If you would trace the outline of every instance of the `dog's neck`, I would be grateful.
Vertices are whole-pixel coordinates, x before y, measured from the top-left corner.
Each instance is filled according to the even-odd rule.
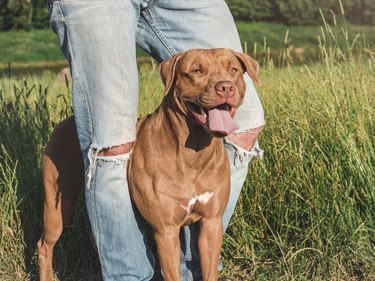
[[[181,109],[174,100],[169,97],[164,97],[165,101],[162,102],[161,106],[157,109],[153,115],[159,120],[161,125],[160,129],[163,131],[163,135],[169,135],[169,139],[173,139],[177,147],[182,148],[187,148],[195,151],[195,153],[211,146],[212,148],[216,145],[222,145],[222,140],[208,134],[201,125],[197,124],[193,117],[187,116]]]

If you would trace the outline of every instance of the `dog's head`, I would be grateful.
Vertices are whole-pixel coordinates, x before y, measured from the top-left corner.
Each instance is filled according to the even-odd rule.
[[[162,62],[160,66],[160,72],[165,88],[167,99],[171,99],[181,112],[186,116],[190,117],[205,128],[206,132],[214,136],[221,137],[231,133],[238,128],[233,119],[235,112],[242,102],[244,97],[246,87],[243,75],[246,71],[255,82],[261,84],[260,80],[258,76],[259,66],[257,62],[248,55],[227,49],[211,49],[207,50],[199,49],[194,49],[189,51],[177,54]]]

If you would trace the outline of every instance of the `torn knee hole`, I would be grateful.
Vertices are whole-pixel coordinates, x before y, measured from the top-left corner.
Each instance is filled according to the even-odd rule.
[[[260,127],[255,128],[239,133],[230,135],[227,137],[231,142],[240,147],[248,151],[250,151],[254,146],[256,142],[258,136],[263,127],[264,126],[260,126]]]
[[[86,188],[89,189],[90,187],[91,180],[95,172],[97,165],[98,159],[102,162],[108,162],[115,163],[121,165],[125,163],[129,158],[130,153],[132,148],[133,142],[129,142],[124,144],[110,147],[106,148],[96,148],[90,147],[88,154],[89,165],[86,172],[87,179],[86,180]]]
[[[99,150],[98,156],[116,156],[128,153],[131,151],[133,144],[133,142],[129,142],[121,145],[111,147]]]

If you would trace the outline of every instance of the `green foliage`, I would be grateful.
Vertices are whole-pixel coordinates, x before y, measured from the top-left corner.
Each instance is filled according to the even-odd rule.
[[[342,11],[340,2],[342,2],[348,21],[359,24],[375,24],[375,0],[274,0],[226,0],[236,20],[247,21],[270,21],[288,24],[288,25],[315,24],[321,21],[319,9],[321,9],[323,14],[327,16],[333,12],[337,15],[341,15]],[[38,0],[4,0],[0,2],[0,30],[19,29],[44,28],[48,27],[49,13],[44,1]],[[326,18],[332,19],[331,16]]]
[[[49,14],[44,1],[36,0],[4,0],[0,2],[0,30],[19,29],[44,28],[48,27],[48,22]]]
[[[277,0],[276,5],[280,16],[279,20],[283,22],[291,25],[306,24],[313,24],[316,20],[316,15],[318,11],[317,7],[313,1],[309,0]]]
[[[45,0],[42,1],[38,0],[32,0],[31,2],[33,7],[32,14],[32,26],[35,28],[44,28],[48,27],[48,23],[49,21],[50,15],[45,3]]]
[[[348,11],[347,16],[351,21],[356,23],[371,24],[375,24],[375,1],[373,0],[360,0],[356,1],[350,1],[353,2],[351,7]]]
[[[341,16],[343,11],[342,4],[348,21],[361,24],[375,24],[375,1],[371,0],[286,0],[226,0],[235,18],[248,21],[271,21],[284,23],[290,25],[298,25],[315,24],[321,22],[320,9],[325,16],[334,13]],[[333,21],[333,16],[327,17]]]
[[[246,20],[259,21],[259,20],[263,21],[267,20],[272,19],[273,15],[274,5],[274,0],[254,0],[250,1],[238,0],[229,0],[228,3],[234,17],[238,20]]]
[[[21,28],[30,28],[31,24],[32,16],[29,12],[32,6],[30,1],[24,0],[9,0],[0,2],[0,29]]]

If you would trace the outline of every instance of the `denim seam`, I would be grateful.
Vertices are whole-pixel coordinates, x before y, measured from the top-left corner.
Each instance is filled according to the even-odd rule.
[[[145,9],[147,10],[142,11],[142,14],[146,21],[159,39],[166,48],[168,52],[172,55],[176,54],[177,52],[168,41],[166,38],[155,24],[152,19],[151,14],[150,16],[149,10],[151,7],[151,5],[150,5]]]
[[[142,12],[148,12],[152,5],[154,1],[155,0],[149,0],[144,8],[142,8]]]
[[[190,261],[192,260],[192,256],[190,247],[191,241],[191,231],[190,226],[187,226],[188,231],[187,231],[185,235],[186,235],[186,254],[185,259],[186,261]]]
[[[102,253],[101,249],[100,236],[99,224],[97,210],[96,201],[97,203],[96,196],[96,188],[93,189],[95,190],[89,191],[84,191],[87,192],[93,192],[93,199],[91,199],[91,202],[94,202],[94,206],[93,210],[92,210],[95,222],[95,229],[96,233],[95,233],[97,249],[99,258],[99,259],[102,263],[104,260],[101,253]],[[96,180],[96,174],[93,179],[95,182]]]

